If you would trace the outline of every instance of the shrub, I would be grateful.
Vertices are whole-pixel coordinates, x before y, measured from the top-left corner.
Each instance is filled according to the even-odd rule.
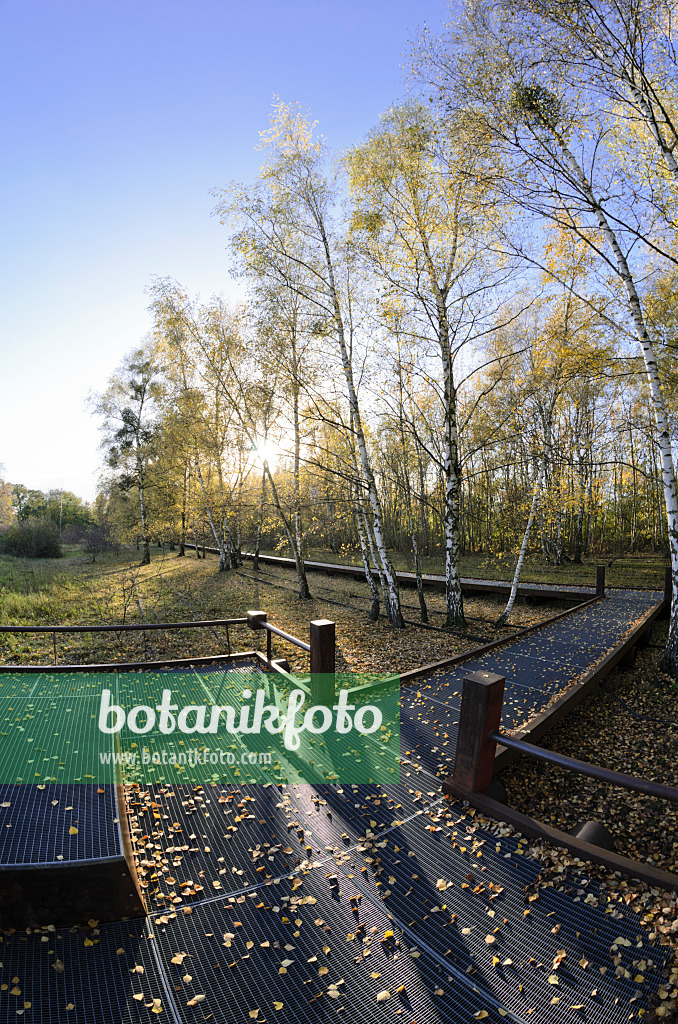
[[[62,557],[62,553],[57,524],[48,519],[31,518],[26,521],[16,524],[0,536],[0,551],[16,557],[37,558],[57,558]]]
[[[68,545],[73,545],[81,543],[87,535],[88,531],[87,527],[79,523],[75,523],[64,527],[61,533],[61,543]]]
[[[96,562],[96,555],[106,551],[111,550],[114,546],[107,530],[99,527],[94,527],[87,530],[83,538],[83,543],[86,551],[92,555],[92,562]]]

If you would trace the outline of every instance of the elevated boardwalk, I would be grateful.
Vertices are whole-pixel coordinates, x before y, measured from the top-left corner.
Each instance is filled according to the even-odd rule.
[[[595,596],[595,586],[587,587],[532,583],[520,583],[517,592],[518,597],[530,597],[544,600],[553,599],[577,602]],[[361,566],[313,561],[305,561],[305,567],[307,571],[324,573],[330,575],[348,576],[360,581],[365,581],[365,571]],[[511,584],[505,581],[464,577],[461,581],[464,593],[483,593],[510,594]],[[260,555],[259,560],[262,564],[295,569],[294,559],[268,555]],[[445,590],[445,576],[433,574],[422,574],[423,583],[428,589]],[[416,573],[398,570],[395,575],[402,586],[416,587]],[[242,557],[254,560],[254,554],[250,552],[243,552]],[[205,548],[209,553],[218,554],[218,550],[214,548]],[[372,567],[372,575],[378,579],[377,569]]]
[[[139,791],[130,810],[131,837],[147,883],[148,919],[126,923],[5,935],[2,948],[0,1024],[15,1020],[24,1000],[32,1003],[26,1018],[44,1024],[148,1021],[150,1012],[176,1024],[206,1020],[219,1024],[282,1021],[305,1022],[337,1019],[354,1024],[444,1024],[513,1021],[517,1024],[569,1024],[574,1020],[605,1024],[641,1019],[662,983],[668,948],[650,940],[618,889],[604,889],[583,873],[558,875],[558,888],[542,883],[542,864],[525,857],[525,845],[469,808],[441,796],[441,781],[453,768],[461,679],[475,666],[506,674],[505,728],[532,724],[587,679],[595,681],[596,666],[612,664],[644,631],[661,606],[662,594],[620,591],[463,665],[432,672],[402,688],[401,783],[393,786],[217,786],[208,788],[148,786]]]
[[[463,676],[477,670],[491,671],[506,678],[501,728],[506,731],[518,730],[520,739],[537,741],[599,680],[596,669],[602,666],[607,672],[635,645],[660,611],[663,598],[661,591],[610,591],[604,599],[573,610],[566,616],[533,630],[526,636],[506,643],[477,657],[466,658],[448,669],[440,668],[425,679],[416,679],[402,694],[402,707],[417,710],[411,716],[411,749],[418,762],[430,770],[447,774],[452,772]],[[503,747],[497,755],[497,770],[509,763],[511,756]],[[435,713],[436,727],[431,730],[428,716]],[[440,730],[442,721],[449,736],[441,739]]]

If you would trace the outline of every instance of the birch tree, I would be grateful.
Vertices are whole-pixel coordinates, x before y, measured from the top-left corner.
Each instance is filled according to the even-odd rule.
[[[381,503],[369,454],[354,370],[354,347],[357,341],[351,303],[351,265],[335,221],[338,199],[336,183],[326,170],[326,154],[323,141],[313,137],[313,127],[300,112],[278,102],[269,132],[263,133],[262,146],[267,153],[268,161],[253,187],[234,186],[219,193],[216,213],[225,221],[236,221],[239,228],[232,240],[233,250],[244,272],[292,289],[316,312],[319,337],[332,337],[337,347],[358,452],[371,508],[374,537],[379,559],[388,587],[388,621],[394,627],[403,627],[398,581],[385,544]]]
[[[314,373],[311,356],[311,339],[303,302],[298,289],[285,287],[267,287],[263,285],[255,293],[256,320],[253,327],[255,333],[261,376],[264,381],[273,376],[276,384],[269,389],[271,405],[275,398],[275,422],[267,409],[265,447],[270,434],[282,452],[292,459],[292,484],[291,517],[293,524],[295,545],[293,549],[300,572],[300,597],[304,599],[311,597],[303,563],[304,532],[301,502],[301,453],[304,440],[302,422],[302,406],[304,390],[310,383]],[[284,430],[287,423],[292,437]],[[285,451],[291,439],[291,451]]]
[[[496,8],[480,3],[471,7],[466,42],[455,40],[430,45],[425,60],[444,106],[451,112],[464,107],[483,146],[492,146],[497,154],[496,178],[501,193],[510,194],[525,212],[573,233],[596,253],[601,267],[617,279],[626,302],[627,328],[640,346],[655,422],[655,440],[660,456],[674,587],[668,642],[663,662],[665,670],[678,678],[678,499],[669,428],[654,342],[647,326],[635,268],[639,248],[660,258],[668,251],[658,235],[657,219],[641,204],[634,202],[634,192],[613,155],[605,152],[604,145],[610,126],[610,111],[582,93],[568,75],[567,63],[540,60],[539,40],[516,19],[507,27]]]
[[[542,482],[544,475],[544,458],[540,460],[538,475],[534,485],[531,503],[527,522],[513,575],[511,588],[506,606],[494,625],[498,628],[506,624],[514,605],[523,564],[528,548],[531,533],[541,493]]]
[[[459,410],[460,387],[467,380],[475,348],[497,310],[492,291],[506,285],[512,274],[509,260],[502,265],[495,261],[484,186],[474,169],[483,162],[477,146],[471,144],[462,122],[453,129],[443,126],[423,105],[414,102],[390,109],[365,143],[353,149],[348,158],[354,207],[353,227],[361,248],[389,303],[395,294],[416,326],[413,340],[424,346],[432,335],[435,340],[442,375],[445,562],[447,625],[465,626],[460,567],[460,518],[462,474]],[[459,367],[466,360],[466,372]]]
[[[616,153],[624,165],[626,174],[640,187],[635,193],[637,200],[655,204],[671,227],[676,227],[675,205],[678,198],[678,161],[676,157],[678,137],[678,57],[675,46],[675,6],[671,0],[583,0],[565,4],[556,0],[508,0],[507,11],[538,38],[537,61],[562,67],[569,79],[605,103],[613,117]]]
[[[156,337],[167,353],[168,379],[171,386],[172,402],[178,418],[178,432],[183,441],[184,453],[189,459],[191,473],[197,481],[203,510],[219,554],[219,571],[229,570],[234,550],[228,518],[229,495],[225,474],[226,451],[234,442],[232,409],[224,400],[219,378],[231,355],[227,346],[240,344],[237,335],[215,337],[214,319],[195,309],[181,288],[169,280],[157,280],[151,288],[151,309],[155,322]]]

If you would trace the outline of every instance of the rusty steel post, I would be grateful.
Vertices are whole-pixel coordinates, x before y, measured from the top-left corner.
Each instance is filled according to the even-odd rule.
[[[454,771],[452,781],[455,791],[465,793],[477,792],[487,794],[493,774],[496,742],[490,738],[490,733],[498,729],[501,718],[505,678],[488,671],[476,671],[463,679],[462,696]]]
[[[246,612],[247,624],[251,630],[258,630],[264,628],[264,624],[267,620],[267,614],[260,610],[249,610]]]
[[[313,620],[310,624],[310,652],[311,696],[315,704],[332,705],[335,697],[335,624],[332,620]]]

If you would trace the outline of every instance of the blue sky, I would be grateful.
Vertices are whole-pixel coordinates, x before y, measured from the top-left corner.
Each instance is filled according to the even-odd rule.
[[[1,6],[3,33],[0,41],[2,245],[0,263],[2,401],[0,405],[0,461],[5,479],[41,489],[62,486],[90,500],[94,496],[99,462],[97,422],[84,405],[88,392],[101,390],[121,360],[150,327],[144,290],[153,274],[173,276],[192,293],[236,295],[228,270],[226,229],[210,216],[214,203],[209,190],[233,180],[252,181],[259,167],[258,132],[266,128],[274,95],[309,110],[330,145],[340,150],[358,141],[377,121],[382,110],[406,92],[404,70],[410,42],[425,23],[434,32],[449,18],[445,0],[326,0],[286,2],[267,0],[162,0],[102,0],[82,2],[14,0]]]

